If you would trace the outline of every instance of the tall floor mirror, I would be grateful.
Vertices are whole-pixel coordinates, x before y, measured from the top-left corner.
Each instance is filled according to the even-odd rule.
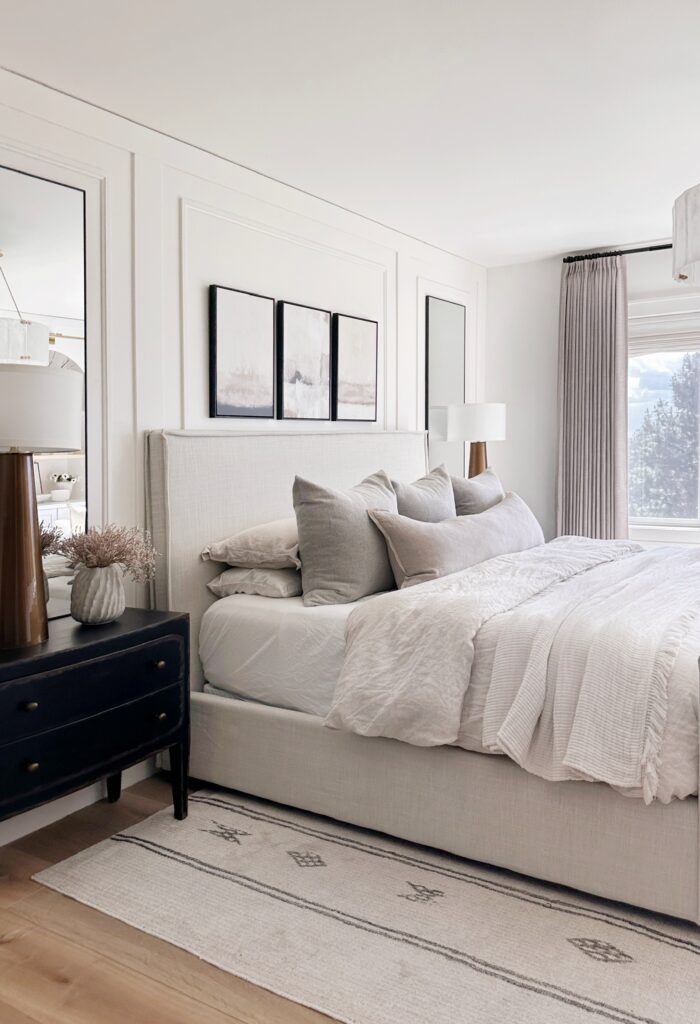
[[[429,458],[431,468],[443,463],[452,475],[465,476],[465,445],[462,441],[446,441],[446,407],[451,404],[464,404],[466,399],[465,385],[466,337],[466,307],[459,303],[427,295],[425,315],[425,365],[426,369],[425,392],[426,399],[425,423],[429,433]]]
[[[0,362],[48,365],[57,370],[82,374],[82,445],[79,451],[34,455],[34,471],[38,516],[42,529],[42,539],[49,547],[51,540],[86,528],[88,513],[86,481],[85,404],[86,325],[85,304],[85,195],[82,190],[5,167],[0,169]],[[69,614],[71,571],[61,554],[44,554],[44,568],[48,583],[48,614],[51,619]]]

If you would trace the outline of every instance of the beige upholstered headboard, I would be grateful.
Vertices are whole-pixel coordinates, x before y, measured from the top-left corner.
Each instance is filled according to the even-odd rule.
[[[153,607],[188,612],[191,618],[191,688],[202,689],[203,677],[197,652],[199,628],[203,613],[214,599],[205,585],[222,570],[218,563],[201,560],[200,554],[205,545],[257,524],[293,515],[292,484],[297,474],[336,488],[350,487],[380,468],[396,479],[414,480],[427,469],[427,444],[424,432],[306,433],[212,433],[181,431],[154,431],[147,435],[146,454],[147,523],[159,555],[157,573],[151,596]]]

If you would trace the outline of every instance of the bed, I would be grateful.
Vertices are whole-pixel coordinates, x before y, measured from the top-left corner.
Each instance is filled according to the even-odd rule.
[[[398,479],[413,480],[426,471],[426,439],[423,433],[355,433],[238,434],[159,431],[147,438],[147,512],[156,547],[163,554],[151,598],[156,607],[190,612],[192,632],[192,737],[191,774],[196,778],[598,895],[700,923],[699,892],[699,818],[697,797],[649,805],[620,795],[602,782],[548,782],[521,769],[509,759],[449,746],[419,747],[393,739],[371,738],[326,728],[320,715],[333,680],[318,678],[310,686],[291,686],[304,697],[279,707],[279,692],[265,693],[265,670],[261,674],[259,692],[236,700],[234,683],[228,690],[204,678],[196,641],[204,613],[214,600],[205,587],[221,568],[198,557],[207,543],[241,529],[292,514],[291,489],[295,473],[338,487],[347,487],[381,467]],[[335,615],[336,651],[324,663],[332,673],[344,616]],[[304,670],[296,661],[289,678]]]

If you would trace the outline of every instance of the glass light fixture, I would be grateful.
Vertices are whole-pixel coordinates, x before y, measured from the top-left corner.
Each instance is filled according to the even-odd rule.
[[[674,203],[673,212],[673,276],[675,280],[700,283],[700,183],[683,192]]]
[[[0,316],[0,363],[45,366],[49,363],[49,329],[47,325],[27,320],[20,311],[2,266],[0,264],[0,272],[15,309],[17,317],[8,317]],[[0,259],[4,255],[0,251]]]

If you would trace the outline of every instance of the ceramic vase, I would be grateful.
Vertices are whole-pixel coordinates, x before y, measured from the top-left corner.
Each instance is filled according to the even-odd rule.
[[[84,624],[95,625],[108,623],[117,619],[124,611],[126,603],[122,577],[122,568],[116,564],[108,566],[92,568],[82,567],[76,573],[71,590],[71,617]]]

